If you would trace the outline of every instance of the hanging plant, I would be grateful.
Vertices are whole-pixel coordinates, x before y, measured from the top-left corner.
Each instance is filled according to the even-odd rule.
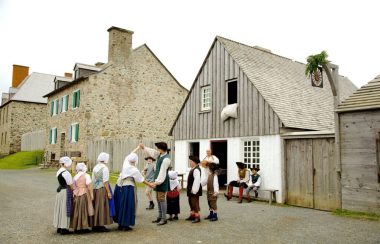
[[[320,54],[312,55],[308,56],[307,61],[305,72],[305,73],[308,77],[312,75],[314,72],[318,71],[318,69],[322,67],[328,63],[327,56],[328,58],[328,55],[326,51],[322,51]]]

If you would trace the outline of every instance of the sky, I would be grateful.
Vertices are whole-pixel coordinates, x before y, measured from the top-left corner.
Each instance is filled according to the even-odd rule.
[[[338,65],[340,74],[348,77],[356,86],[361,87],[380,73],[380,13],[380,1],[374,0],[351,1],[325,0],[314,1],[304,0],[214,0],[193,0],[189,1],[169,0],[110,0],[104,1],[89,0],[0,0],[0,92],[7,92],[12,80],[12,64],[30,66],[30,72],[38,72],[59,75],[72,71],[76,62],[90,64],[98,62],[107,62],[108,54],[108,27],[115,26],[134,31],[133,40],[134,48],[146,43],[183,86],[189,89],[216,35],[224,37],[252,46],[256,45],[269,49],[276,54],[305,63],[308,55],[319,53],[323,50],[328,51],[330,61]]]

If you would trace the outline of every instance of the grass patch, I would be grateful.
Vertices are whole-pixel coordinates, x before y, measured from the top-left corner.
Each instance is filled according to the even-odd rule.
[[[362,219],[376,221],[380,221],[380,215],[372,213],[359,212],[346,210],[341,210],[339,209],[332,212],[332,214],[337,216],[353,218],[358,219]]]
[[[0,159],[0,169],[25,169],[37,166],[39,164],[42,162],[43,155],[43,151],[33,151],[29,152],[20,152],[13,154],[10,155]]]

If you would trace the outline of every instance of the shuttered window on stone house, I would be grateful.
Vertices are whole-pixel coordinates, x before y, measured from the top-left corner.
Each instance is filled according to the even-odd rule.
[[[72,99],[72,105],[73,109],[78,108],[80,104],[80,90],[77,90],[73,92]]]
[[[56,128],[51,128],[49,134],[49,143],[52,144],[56,144],[57,140],[57,128],[55,127]]]
[[[52,116],[57,115],[59,110],[58,107],[59,109],[59,104],[58,99],[55,99],[52,103],[52,109],[51,114]]]
[[[68,111],[68,103],[69,95],[64,95],[66,96],[61,97],[60,106],[61,104],[60,108],[60,112],[62,113]]]
[[[74,123],[70,125],[69,130],[69,141],[72,143],[78,142],[79,138],[79,125],[78,123]]]
[[[50,116],[53,116],[54,108],[54,101],[50,102],[50,109],[49,110]]]

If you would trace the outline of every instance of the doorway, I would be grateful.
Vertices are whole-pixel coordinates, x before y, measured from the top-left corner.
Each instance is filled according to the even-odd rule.
[[[227,141],[225,140],[223,141],[211,141],[210,144],[210,149],[212,150],[212,154],[216,156],[219,160],[219,172],[220,172],[218,176],[219,186],[221,188],[223,188],[227,182]]]

